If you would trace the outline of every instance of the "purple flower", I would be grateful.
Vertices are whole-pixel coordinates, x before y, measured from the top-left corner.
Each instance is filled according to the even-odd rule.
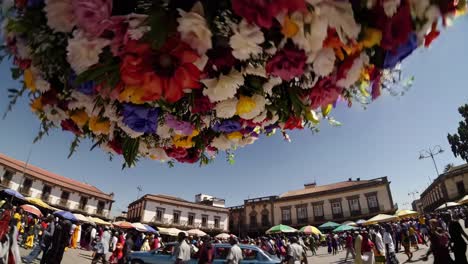
[[[213,125],[212,129],[217,132],[230,133],[235,132],[241,130],[241,125],[238,121],[228,120],[224,120],[224,121],[216,123]]]
[[[417,37],[415,33],[411,33],[406,43],[399,46],[398,47],[395,51],[387,51],[385,57],[383,68],[387,69],[388,68],[393,68],[400,62],[408,56],[416,49],[418,44],[417,41]]]
[[[94,81],[87,81],[82,83],[78,85],[75,84],[76,77],[77,77],[75,73],[72,73],[69,78],[69,85],[75,88],[75,90],[87,95],[93,95],[96,93]]]
[[[38,7],[42,5],[43,5],[44,1],[42,0],[28,0],[27,5],[28,8],[33,8]]]
[[[166,121],[167,126],[168,126],[176,131],[180,134],[184,135],[189,136],[193,133],[193,126],[188,122],[184,121],[180,121],[176,119],[177,118],[172,115],[168,114],[165,119]]]
[[[274,129],[278,128],[278,125],[272,124],[273,125],[269,125],[264,128],[266,134],[272,133]]]
[[[129,127],[133,130],[137,132],[150,133],[155,133],[157,128],[158,118],[159,112],[159,108],[151,108],[143,106],[130,104],[124,104],[122,112],[123,117],[123,123]]]

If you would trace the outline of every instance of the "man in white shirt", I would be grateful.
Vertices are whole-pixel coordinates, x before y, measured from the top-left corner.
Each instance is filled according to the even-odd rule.
[[[304,250],[302,246],[298,244],[298,241],[296,237],[292,237],[291,240],[291,244],[289,247],[289,253],[288,251],[289,259],[289,264],[300,264],[304,253]]]
[[[379,255],[381,256],[385,256],[385,247],[382,236],[380,232],[380,226],[376,226],[375,233],[375,245]]]
[[[176,248],[174,252],[174,255],[176,259],[174,263],[177,264],[186,264],[190,261],[191,255],[191,249],[190,245],[186,242],[186,233],[181,231],[178,235],[178,241],[179,243]]]
[[[226,258],[227,262],[227,264],[239,264],[243,259],[242,251],[240,247],[238,246],[238,242],[236,238],[232,237],[230,239],[230,244],[232,245],[228,254]]]

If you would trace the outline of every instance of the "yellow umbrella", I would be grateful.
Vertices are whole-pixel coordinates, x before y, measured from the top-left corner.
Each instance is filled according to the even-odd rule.
[[[99,218],[95,217],[89,217],[87,218],[96,224],[99,225],[105,225],[109,226],[112,224],[109,222],[107,222]]]
[[[395,215],[401,218],[416,216],[419,214],[418,212],[410,210],[405,209],[403,210],[399,210]]]
[[[379,223],[395,221],[399,220],[397,216],[383,214],[379,214],[367,220],[364,224],[365,225],[371,225]]]
[[[300,229],[300,231],[306,234],[311,234],[320,235],[321,233],[321,231],[317,228],[315,226],[307,225],[309,226],[305,226]]]
[[[27,197],[25,198],[27,202],[41,207],[47,209],[51,209],[53,208],[46,203],[40,199],[39,198]]]
[[[468,203],[468,195],[465,195],[465,196],[457,202],[460,204],[464,204]]]

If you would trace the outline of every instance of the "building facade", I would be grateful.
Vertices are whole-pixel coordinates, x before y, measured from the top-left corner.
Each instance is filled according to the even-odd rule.
[[[109,219],[112,206],[114,193],[107,194],[100,190],[94,186],[55,174],[35,166],[14,159],[0,153],[0,178],[1,189],[9,188],[17,191],[26,196],[40,199],[52,206],[61,209],[69,211],[102,218]]]
[[[367,219],[381,213],[389,214],[393,214],[396,210],[390,190],[390,183],[386,177],[383,177],[369,180],[351,179],[347,181],[331,184],[319,186],[315,184],[305,184],[303,189],[297,190],[289,191],[279,196],[272,196],[253,199],[245,200],[243,205],[245,226],[232,222],[231,229],[235,230],[235,224],[241,227],[239,233],[248,235],[262,233],[270,227],[279,224],[284,224],[299,228],[308,225],[312,225],[317,226],[327,221],[342,222],[350,220]],[[239,209],[231,210],[231,215],[238,211]]]
[[[419,213],[423,213],[423,209],[421,200],[420,199],[416,199],[418,200],[414,200],[411,204],[412,206],[412,210],[417,212]]]
[[[448,171],[440,175],[431,184],[427,189],[422,192],[420,198],[422,206],[424,212],[430,212],[446,202],[456,201],[460,199],[467,194],[468,186],[468,163],[463,165],[457,166],[452,168]]]
[[[228,232],[229,214],[229,210],[218,205],[222,199],[214,198],[212,202],[218,206],[206,204],[210,201],[203,199],[198,203],[192,202],[179,198],[162,194],[154,195],[147,194],[139,199],[129,204],[127,215],[128,221],[135,222],[140,222],[155,225],[161,227],[174,227],[186,230],[196,228],[200,229],[206,232]]]

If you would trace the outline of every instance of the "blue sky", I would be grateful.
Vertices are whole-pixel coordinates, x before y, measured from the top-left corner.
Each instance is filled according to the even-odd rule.
[[[457,20],[453,26],[443,31],[439,39],[434,42],[430,49],[418,49],[403,65],[405,75],[415,75],[415,83],[403,97],[384,95],[366,109],[356,104],[350,110],[342,104],[332,111],[333,116],[344,125],[340,127],[330,127],[327,123],[322,123],[320,133],[313,135],[307,130],[290,133],[293,142],[287,144],[280,135],[258,140],[255,144],[236,151],[236,161],[233,166],[226,162],[223,154],[213,164],[200,168],[194,165],[176,164],[175,168],[150,160],[142,160],[136,168],[121,170],[121,159],[108,160],[107,156],[99,149],[90,152],[90,142],[83,142],[75,155],[67,159],[69,145],[73,136],[57,129],[40,142],[33,145],[30,163],[62,175],[92,184],[107,192],[114,192],[116,200],[113,208],[115,212],[126,210],[128,203],[137,197],[137,186],[141,185],[144,193],[158,193],[174,195],[191,201],[196,193],[205,193],[225,198],[228,206],[242,204],[244,199],[277,194],[290,190],[302,188],[303,184],[314,180],[320,185],[346,180],[350,177],[365,179],[388,176],[391,181],[391,188],[394,200],[402,207],[412,200],[408,193],[414,191],[421,191],[428,186],[428,177],[435,178],[436,174],[431,159],[418,160],[419,150],[440,144],[446,151],[436,157],[440,171],[448,163],[460,164],[464,162],[454,157],[446,140],[447,133],[455,131],[461,118],[457,111],[458,106],[468,102],[468,89],[467,80],[468,58],[466,50],[468,46],[468,18],[464,17]],[[0,152],[25,161],[40,123],[29,110],[26,99],[22,99],[4,121],[0,119]],[[8,102],[7,89],[20,85],[10,79],[9,63],[5,62],[0,67],[0,110],[5,109]]]

